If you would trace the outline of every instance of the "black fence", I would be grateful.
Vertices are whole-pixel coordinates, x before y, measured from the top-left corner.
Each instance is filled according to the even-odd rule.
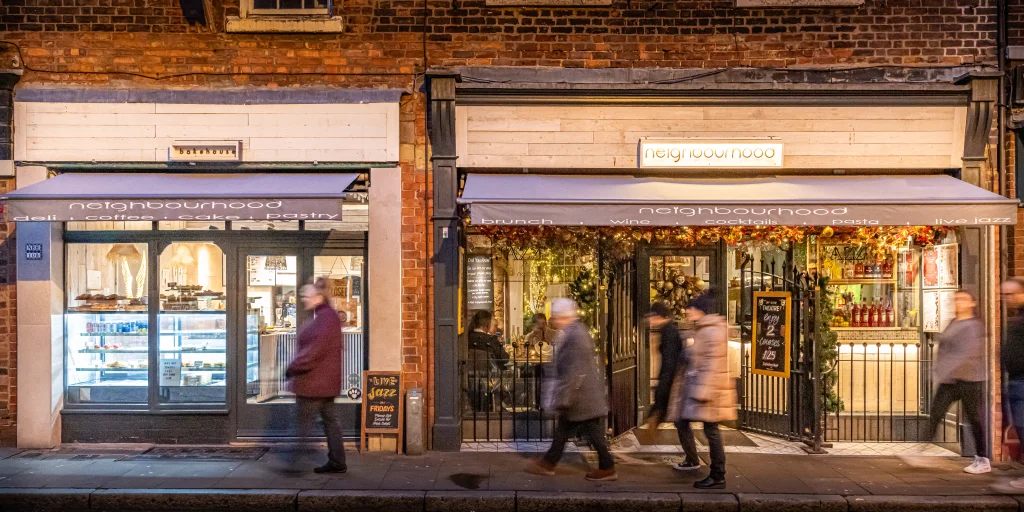
[[[843,405],[841,410],[826,414],[824,435],[825,441],[848,442],[922,442],[957,443],[960,439],[960,405],[951,408],[937,432],[928,432],[928,421],[934,389],[930,376],[934,343],[851,341],[840,340],[837,363],[838,379],[835,390]]]
[[[514,343],[507,347],[509,359],[496,358],[477,350],[470,350],[468,357],[460,362],[463,387],[462,398],[463,440],[469,442],[498,441],[537,441],[550,439],[554,429],[553,419],[544,413],[541,394],[545,374],[553,375],[551,345],[547,343],[530,344]]]

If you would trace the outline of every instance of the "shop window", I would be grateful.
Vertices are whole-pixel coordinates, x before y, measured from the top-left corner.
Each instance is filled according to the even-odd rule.
[[[227,32],[257,33],[262,32],[282,32],[335,33],[342,32],[344,25],[341,17],[331,16],[333,3],[329,0],[242,0],[239,6],[239,16],[227,16],[225,28]]]
[[[159,281],[160,285],[159,308],[159,400],[164,403],[224,403],[226,399],[227,347],[226,309],[227,303],[224,257],[222,250],[214,243],[204,242],[171,243],[160,255]]]
[[[91,221],[87,222],[66,222],[66,230],[71,231],[144,231],[153,229],[153,223],[150,221],[121,221],[117,222],[105,221]]]
[[[336,402],[346,402],[359,403],[362,390],[362,372],[366,369],[364,364],[365,358],[364,349],[365,345],[363,272],[364,260],[362,256],[315,256],[314,261],[314,277],[327,279],[331,304],[337,312],[341,321],[344,346],[342,369],[342,395]]]
[[[161,230],[225,230],[226,226],[225,222],[220,221],[160,221],[158,227]]]
[[[67,358],[67,404],[146,404],[148,399],[149,353],[148,340],[148,252],[146,244],[67,244],[66,294],[68,301],[66,320]]]
[[[248,404],[294,403],[294,394],[287,390],[285,373],[289,362],[294,357],[296,345],[297,303],[297,257],[293,255],[247,255],[245,273],[247,286],[246,345],[246,395]]]

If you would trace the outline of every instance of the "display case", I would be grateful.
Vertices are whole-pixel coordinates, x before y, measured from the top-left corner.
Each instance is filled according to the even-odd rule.
[[[159,361],[160,401],[166,403],[224,403],[226,399],[226,372],[227,368],[226,349],[226,314],[214,311],[196,311],[192,312],[161,312],[159,316],[159,342],[160,350]]]
[[[67,245],[67,262],[66,285],[67,309],[65,317],[66,363],[66,404],[91,405],[110,404],[120,406],[148,404],[150,365],[147,280],[148,245],[144,243],[76,243]]]
[[[226,403],[227,350],[227,321],[222,252],[215,244],[207,242],[171,243],[160,255],[160,308],[158,328],[159,362],[158,373],[160,402],[167,404],[193,404]]]
[[[113,312],[108,313],[69,312],[66,316],[67,348],[67,403],[72,404],[146,404],[148,399],[149,353],[148,338],[148,316],[144,313]]]

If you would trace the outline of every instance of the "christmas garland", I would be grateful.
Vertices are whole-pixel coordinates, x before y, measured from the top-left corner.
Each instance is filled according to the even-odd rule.
[[[687,248],[724,242],[729,245],[768,246],[787,248],[791,244],[804,242],[810,235],[825,239],[831,244],[865,246],[882,255],[910,241],[923,246],[933,245],[952,229],[948,227],[910,226],[847,227],[744,226],[726,227],[531,227],[525,228],[517,227],[473,226],[474,233],[489,236],[496,250],[523,256],[551,250],[567,254],[592,254],[597,248],[618,262],[632,259],[637,243],[644,242],[660,246]]]

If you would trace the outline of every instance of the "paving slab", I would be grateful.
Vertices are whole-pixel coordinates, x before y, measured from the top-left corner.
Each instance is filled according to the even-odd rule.
[[[832,495],[773,494],[743,494],[736,495],[742,512],[847,512],[848,505],[846,499],[840,496]]]
[[[298,511],[333,512],[339,511],[352,512],[423,512],[425,500],[426,491],[390,491],[385,493],[378,491],[343,491],[324,490],[320,491],[303,491],[298,494]]]
[[[1017,500],[1006,496],[948,496],[922,495],[920,496],[860,496],[847,498],[850,512],[887,512],[891,511],[922,512],[957,512],[961,511],[1008,512],[1017,512],[1020,505]]]
[[[193,510],[216,511],[248,510],[257,511],[288,511],[295,510],[298,492],[274,489],[219,490],[197,489],[167,489],[161,490],[143,489],[128,489],[124,490],[96,490],[91,496],[90,507],[94,509],[117,510]]]
[[[4,510],[13,512],[20,511],[83,511],[89,509],[91,490],[73,489],[5,489],[0,491],[0,501]]]
[[[679,512],[681,505],[681,499],[677,494],[663,493],[619,493],[615,492],[597,493],[553,492],[533,492],[526,491],[517,493],[517,512],[621,512],[625,511],[638,512]]]
[[[701,494],[680,494],[682,508],[682,512],[739,512],[739,503],[735,495],[731,494],[699,493]]]
[[[515,492],[505,491],[427,491],[425,499],[425,512],[516,512],[517,501]]]

